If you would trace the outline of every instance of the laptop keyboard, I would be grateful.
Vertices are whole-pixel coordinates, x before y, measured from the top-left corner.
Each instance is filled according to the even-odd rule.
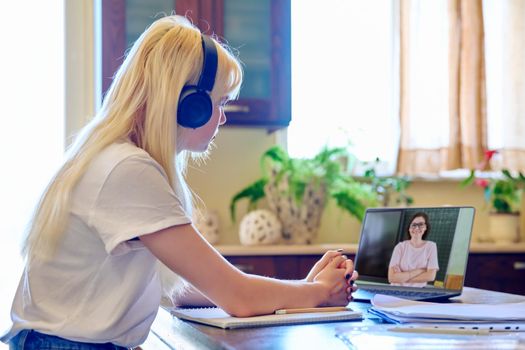
[[[373,288],[367,287],[362,290],[375,294],[380,294],[393,296],[400,297],[408,299],[421,299],[431,297],[437,297],[441,295],[445,295],[445,294],[421,291],[417,291],[397,290],[389,289]]]

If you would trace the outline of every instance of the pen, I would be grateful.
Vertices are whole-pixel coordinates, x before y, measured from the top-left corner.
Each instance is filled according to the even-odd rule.
[[[304,308],[284,309],[280,309],[275,311],[275,314],[284,314],[305,313],[328,312],[347,311],[351,311],[353,310],[347,307],[315,307],[313,308]]]
[[[392,327],[387,330],[395,332],[414,333],[423,333],[446,334],[451,334],[474,335],[488,335],[490,330],[484,329],[469,329],[461,328],[439,327]]]

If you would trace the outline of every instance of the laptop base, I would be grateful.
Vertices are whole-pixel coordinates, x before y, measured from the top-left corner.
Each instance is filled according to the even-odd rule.
[[[457,296],[461,294],[460,292],[456,293],[434,293],[414,291],[405,291],[386,289],[382,290],[374,289],[369,289],[364,288],[358,290],[352,294],[353,301],[360,302],[365,302],[370,303],[375,294],[383,294],[397,297],[410,300],[425,301],[430,301],[434,302],[445,303],[452,302],[450,298]]]

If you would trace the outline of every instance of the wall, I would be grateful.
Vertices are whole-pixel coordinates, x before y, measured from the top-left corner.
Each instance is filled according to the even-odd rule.
[[[269,134],[265,129],[222,127],[215,141],[216,146],[212,151],[208,160],[203,165],[192,164],[188,170],[188,183],[194,191],[203,201],[207,210],[215,210],[219,213],[221,228],[221,244],[238,244],[237,232],[238,222],[234,223],[230,220],[229,209],[229,203],[234,194],[257,179],[261,176],[259,161],[260,157],[268,148],[276,143],[277,134]],[[238,206],[238,219],[246,212],[246,204],[243,200]]]

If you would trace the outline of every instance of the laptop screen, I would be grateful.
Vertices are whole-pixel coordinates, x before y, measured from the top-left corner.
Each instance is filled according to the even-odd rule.
[[[355,264],[356,269],[359,273],[359,280],[382,284],[397,285],[408,287],[434,287],[450,290],[461,290],[463,286],[474,216],[474,207],[428,207],[426,208],[376,208],[368,209],[363,220],[358,250],[356,255]],[[432,273],[428,274],[421,274],[429,269],[435,271],[435,277]]]

